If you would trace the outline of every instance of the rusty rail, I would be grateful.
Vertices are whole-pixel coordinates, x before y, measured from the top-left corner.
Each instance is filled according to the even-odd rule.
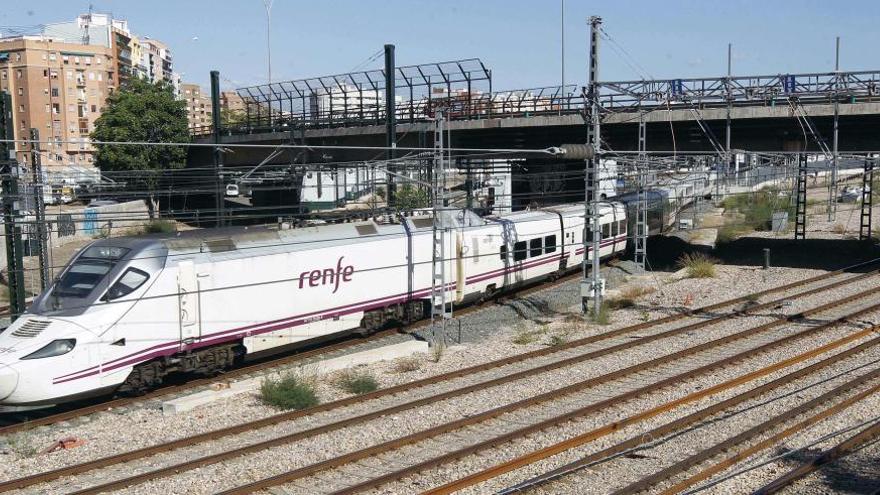
[[[776,493],[792,483],[853,452],[866,443],[880,437],[880,421],[872,425],[837,445],[823,452],[817,457],[810,461],[805,462],[766,485],[753,492],[753,495],[768,495]]]
[[[300,479],[325,470],[331,469],[382,453],[388,452],[432,437],[491,419],[510,411],[532,406],[657,366],[678,360],[702,351],[754,335],[781,324],[779,321],[770,323],[632,366],[524,400],[496,408],[488,411],[386,442],[358,451],[333,458],[223,492],[224,495],[248,493]],[[822,325],[799,332],[682,374],[667,378],[661,381],[517,430],[397,471],[364,482],[337,493],[352,493],[376,487],[386,483],[505,442],[533,433],[572,419],[616,405],[637,397],[697,376],[815,333],[852,317],[880,309],[879,303]],[[813,314],[867,295],[859,294],[785,319],[791,321],[808,314]]]

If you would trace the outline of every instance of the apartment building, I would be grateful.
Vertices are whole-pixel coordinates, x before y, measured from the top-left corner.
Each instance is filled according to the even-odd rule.
[[[210,92],[203,91],[201,87],[197,84],[191,83],[180,83],[180,96],[186,103],[187,115],[189,123],[189,129],[191,133],[199,133],[209,129],[212,124],[212,116],[213,116]]]
[[[16,139],[26,139],[30,128],[38,129],[42,141],[52,141],[43,145],[42,165],[49,170],[70,166],[93,166],[93,149],[89,141],[89,136],[108,96],[118,88],[118,63],[112,47],[63,42],[44,36],[21,36],[0,39],[0,90],[11,94]],[[18,143],[16,147],[17,159],[23,163],[32,163],[24,144]]]
[[[37,34],[0,37],[0,90],[11,94],[14,113],[14,126],[16,139],[27,138],[30,128],[38,128],[42,141],[52,141],[43,147],[42,164],[51,173],[67,167],[92,167],[94,162],[93,149],[89,141],[89,135],[109,95],[132,77],[140,77],[155,82],[163,79],[176,88],[180,79],[173,71],[170,49],[162,42],[148,38],[139,38],[131,33],[126,20],[114,19],[109,14],[87,13],[72,21],[47,24]],[[16,145],[17,159],[23,163],[31,162],[23,144]]]

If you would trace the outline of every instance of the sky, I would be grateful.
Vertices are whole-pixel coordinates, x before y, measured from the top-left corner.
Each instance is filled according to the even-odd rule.
[[[587,68],[588,16],[601,15],[608,38],[601,41],[600,80],[666,79],[725,75],[727,68],[727,44],[733,43],[733,72],[736,76],[830,71],[834,69],[835,36],[841,36],[841,70],[880,69],[879,31],[880,1],[776,0],[715,0],[611,1],[565,0],[565,82],[585,85]],[[366,64],[386,43],[396,44],[397,65],[404,65],[476,57],[492,70],[494,90],[515,89],[557,85],[561,82],[561,0],[328,0],[322,1],[274,0],[271,13],[272,80],[280,81],[382,67],[381,56]],[[220,70],[223,90],[267,82],[266,12],[262,0],[33,0],[23,1],[2,0],[6,5],[0,8],[0,35],[25,27],[73,19],[92,5],[96,12],[106,12],[127,20],[134,34],[160,39],[171,46],[176,71],[187,81],[207,85],[210,70]]]

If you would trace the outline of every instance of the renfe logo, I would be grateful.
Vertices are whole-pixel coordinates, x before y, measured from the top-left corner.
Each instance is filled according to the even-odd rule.
[[[303,289],[307,279],[309,287],[316,287],[321,285],[334,284],[333,294],[338,290],[339,286],[342,281],[349,282],[354,271],[353,265],[342,266],[342,261],[344,257],[340,257],[338,261],[335,269],[329,268],[322,270],[315,270],[302,272],[299,278],[299,288]]]

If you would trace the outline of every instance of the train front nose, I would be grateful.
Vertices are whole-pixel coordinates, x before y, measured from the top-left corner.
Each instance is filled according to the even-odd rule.
[[[10,367],[5,365],[0,365],[0,401],[4,400],[14,392],[18,384],[19,376],[17,371]]]

